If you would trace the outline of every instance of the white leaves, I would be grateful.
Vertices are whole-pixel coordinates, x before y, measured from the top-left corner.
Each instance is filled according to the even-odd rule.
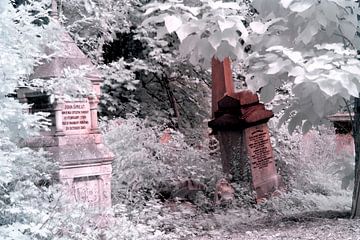
[[[282,72],[286,66],[288,66],[290,62],[287,60],[283,61],[282,59],[276,59],[278,60],[274,62],[269,64],[268,69],[269,70],[265,73],[271,75],[276,74]]]
[[[254,32],[258,34],[264,34],[268,29],[271,25],[277,22],[284,20],[283,18],[276,18],[272,20],[265,23],[260,22],[256,21],[254,21],[250,23],[250,27],[252,30]]]
[[[305,45],[310,43],[313,39],[313,38],[318,32],[320,30],[319,25],[316,21],[310,21],[305,28],[300,34],[295,41],[297,42],[302,41]]]
[[[182,44],[180,44],[179,49],[180,53],[182,56],[186,56],[190,54],[195,47],[197,43],[200,39],[198,35],[188,35],[182,42]]]
[[[223,41],[227,41],[229,44],[230,45],[234,48],[237,46],[238,40],[238,35],[235,30],[236,29],[225,29],[227,30],[223,31],[222,35],[222,39]]]
[[[165,26],[168,32],[171,33],[179,29],[182,24],[182,20],[180,18],[173,15],[171,16],[165,16],[164,18]]]
[[[344,36],[348,39],[353,39],[356,33],[357,29],[357,28],[353,23],[348,21],[344,21],[340,26],[339,24],[340,30]]]
[[[165,4],[157,2],[154,2],[156,3],[146,5],[147,8],[144,14],[145,16],[150,14],[158,10],[163,11],[170,9],[173,6],[170,4]]]
[[[215,10],[223,8],[224,9],[228,9],[241,10],[241,8],[238,3],[234,2],[223,2],[222,0],[216,1],[215,2],[211,0],[207,0],[206,2],[207,2],[212,10]]]
[[[93,13],[94,9],[94,3],[90,0],[84,0],[83,3],[84,1],[84,6],[86,11],[89,13]]]
[[[220,44],[222,40],[222,36],[221,32],[218,31],[214,33],[208,38],[210,44],[212,45],[214,49],[217,49]]]
[[[301,76],[305,74],[305,72],[304,68],[303,68],[299,66],[296,66],[290,70],[288,74],[289,77],[293,76],[294,77]]]
[[[295,0],[282,0],[280,1],[282,5],[284,8],[288,8],[288,6]]]
[[[247,13],[247,9],[243,3],[239,2],[204,0],[196,8],[181,1],[170,0],[165,3],[154,2],[146,5],[145,16],[153,14],[141,23],[145,26],[151,24],[158,29],[157,38],[163,38],[168,33],[175,32],[180,41],[180,49],[181,54],[190,56],[190,61],[195,64],[205,65],[203,64],[213,57],[207,55],[216,53],[219,58],[230,57],[234,59],[245,56],[244,48],[243,44],[239,44],[242,40],[247,42],[249,34],[242,21],[246,19],[242,16]],[[165,27],[160,26],[163,21]],[[194,44],[190,41],[196,41]]]
[[[259,12],[259,18],[249,25],[254,34],[249,37],[253,42],[253,49],[258,51],[248,59],[250,66],[250,71],[255,78],[247,79],[248,86],[256,90],[261,89],[262,95],[271,97],[273,93],[273,86],[282,81],[288,84],[293,84],[292,92],[294,96],[290,109],[286,110],[285,119],[293,119],[289,126],[289,131],[293,131],[298,124],[303,126],[303,132],[308,131],[311,127],[321,123],[321,119],[336,111],[344,99],[348,99],[352,96],[358,97],[360,89],[360,62],[355,50],[351,50],[352,45],[360,46],[356,32],[357,21],[356,16],[360,14],[359,8],[351,1],[324,0],[320,1],[306,0],[282,0],[278,1],[266,0],[255,0],[256,8]],[[286,21],[275,23],[268,25],[268,21],[277,18],[286,18]]]
[[[195,25],[189,24],[185,24],[181,26],[176,30],[176,33],[178,37],[181,42],[187,37],[190,35],[199,31],[199,28]]]
[[[303,57],[302,56],[301,52],[292,50],[293,49],[286,48],[282,46],[273,46],[265,50],[268,52],[274,51],[277,52],[281,52],[286,56],[292,61],[295,63],[300,63],[304,61]]]
[[[302,120],[304,119],[302,114],[301,113],[297,113],[294,117],[292,117],[288,125],[288,130],[290,134],[292,134],[296,128],[297,126],[302,125]]]
[[[330,44],[326,43],[324,44],[316,44],[314,47],[319,50],[327,50],[332,51],[337,54],[344,55],[356,55],[356,53],[354,50],[346,49],[345,49],[343,44],[341,43],[332,43]]]
[[[308,121],[305,121],[302,127],[302,133],[304,134],[308,132],[310,129],[311,131],[312,125],[311,121],[307,120]]]
[[[218,20],[217,22],[221,31],[221,32],[225,30],[225,29],[232,28],[235,24],[234,22],[226,20],[227,19],[221,19],[223,20]]]
[[[234,47],[231,46],[228,41],[222,41],[220,45],[217,49],[215,56],[217,58],[221,61],[222,61],[227,57],[234,58],[236,57],[234,53],[235,51]]]
[[[289,7],[291,11],[298,12],[303,12],[310,8],[314,3],[314,1],[310,0],[298,0],[295,2],[291,3],[290,7]]]
[[[268,26],[267,25],[260,22],[257,22],[255,21],[250,23],[250,28],[251,28],[253,32],[260,34],[264,34],[267,30]]]

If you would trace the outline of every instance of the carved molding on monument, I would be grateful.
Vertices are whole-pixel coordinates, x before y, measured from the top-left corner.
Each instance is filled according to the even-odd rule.
[[[99,101],[97,97],[95,96],[90,96],[89,99],[90,107],[91,125],[91,132],[95,133],[99,133],[100,131],[98,127],[98,115],[97,117],[98,105]]]
[[[111,207],[111,174],[102,174],[100,178],[102,181],[102,193],[103,201],[105,205],[110,205]]]
[[[57,136],[61,136],[65,135],[64,131],[63,130],[63,125],[62,123],[63,119],[63,115],[62,113],[64,105],[64,101],[61,99],[56,99],[55,102],[54,110],[55,112],[55,135]]]
[[[59,174],[59,178],[63,185],[65,191],[69,196],[73,196],[73,200],[76,201],[87,203],[91,206],[98,207],[111,207],[111,164],[97,165],[82,165],[79,167],[74,166],[67,168],[61,168]]]

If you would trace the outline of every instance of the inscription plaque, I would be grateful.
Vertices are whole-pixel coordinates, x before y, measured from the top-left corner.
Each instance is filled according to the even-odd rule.
[[[90,114],[90,109],[89,102],[87,101],[81,101],[77,102],[65,102],[62,112],[62,121],[63,131],[67,134],[77,134],[88,133],[90,129],[91,125]]]
[[[279,185],[279,180],[277,175],[275,163],[267,124],[262,124],[245,129],[245,133],[247,145],[248,156],[250,160],[251,169],[252,175],[252,179],[255,190],[257,194],[257,200],[265,197],[273,192],[278,189]]]

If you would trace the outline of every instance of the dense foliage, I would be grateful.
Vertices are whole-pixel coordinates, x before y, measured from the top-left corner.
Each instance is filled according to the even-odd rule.
[[[336,110],[342,101],[358,94],[358,60],[354,50],[357,46],[357,7],[350,1],[255,0],[251,1],[174,1],[121,0],[117,1],[93,0],[72,1],[68,0],[59,1],[60,19],[81,49],[88,55],[104,75],[102,106],[102,127],[106,142],[117,156],[113,165],[112,195],[114,207],[103,220],[85,206],[74,206],[66,202],[51,177],[56,167],[41,149],[37,151],[21,147],[23,140],[47,126],[46,115],[39,113],[31,115],[25,113],[28,107],[10,97],[41,61],[49,58],[43,48],[55,48],[58,30],[48,15],[50,1],[0,1],[0,239],[187,239],[199,235],[218,236],[227,231],[233,231],[241,224],[255,223],[267,217],[273,220],[296,213],[323,210],[350,210],[350,194],[343,182],[352,170],[352,156],[336,157],[333,135],[327,131],[320,133],[312,132],[304,142],[299,134],[289,135],[284,127],[278,128],[278,118],[270,123],[278,166],[288,191],[280,196],[255,206],[254,194],[248,186],[232,183],[236,191],[234,200],[230,205],[216,206],[213,201],[215,183],[221,176],[219,154],[209,154],[209,138],[205,123],[209,110],[210,77],[207,68],[212,57],[231,57],[236,65],[234,72],[246,75],[247,86],[260,91],[263,100],[271,100],[277,92],[286,93],[272,103],[280,112],[286,107],[284,120],[291,118],[290,131],[302,124],[304,131],[321,122],[321,118]],[[206,185],[207,189],[192,196],[179,197],[173,194],[179,183],[189,178]],[[46,82],[44,88],[51,90],[67,87],[85,73],[85,69],[67,70],[63,78]],[[106,119],[122,116],[110,122]],[[162,140],[170,132],[170,139]]]
[[[22,140],[35,133],[40,129],[46,127],[46,115],[40,114],[30,115],[26,114],[28,106],[21,104],[16,100],[10,97],[14,92],[19,83],[32,72],[33,67],[42,59],[47,57],[42,50],[41,44],[49,44],[52,40],[51,34],[55,32],[50,25],[41,27],[37,27],[34,22],[47,15],[48,2],[33,2],[14,8],[9,1],[1,1],[0,6],[0,49],[1,53],[0,60],[0,185],[0,239],[27,239],[40,238],[48,234],[47,230],[43,228],[43,223],[49,216],[53,199],[52,192],[49,188],[49,183],[54,166],[46,157],[42,150],[36,151],[20,147]]]
[[[344,101],[357,96],[360,88],[357,76],[359,72],[357,54],[359,39],[357,32],[359,9],[357,3],[350,1],[299,1],[295,0],[281,1],[253,0],[250,5],[243,2],[231,1],[226,2],[209,0],[197,5],[191,1],[170,1],[166,4],[156,1],[147,5],[145,14],[152,15],[145,23],[157,24],[158,37],[162,37],[166,32],[170,33],[175,32],[181,43],[179,49],[182,54],[188,56],[191,62],[196,65],[207,65],[213,56],[222,59],[228,56],[235,60],[242,62],[242,66],[247,70],[246,81],[249,88],[255,91],[260,91],[263,99],[269,101],[273,99],[277,91],[287,84],[292,83],[292,92],[295,96],[289,107],[285,109],[284,120],[291,118],[289,129],[291,133],[300,124],[306,132],[314,125],[320,124],[326,116],[337,111],[341,107],[345,105]],[[246,51],[246,46],[251,46],[251,52]]]
[[[205,70],[191,65],[186,58],[180,58],[177,49],[179,43],[175,36],[168,35],[165,39],[156,38],[156,29],[151,26],[141,26],[142,21],[147,17],[142,15],[144,5],[149,1],[127,0],[121,1],[80,1],[76,3],[72,1],[62,1],[60,8],[63,21],[77,43],[92,59],[95,64],[101,69],[105,80],[103,87],[103,95],[101,101],[101,113],[109,118],[118,116],[125,117],[127,113],[132,113],[141,118],[149,120],[153,123],[159,123],[172,128],[180,128],[187,135],[191,142],[197,142],[200,136],[194,131],[190,131],[191,128],[204,128],[203,119],[208,117],[210,76]]]

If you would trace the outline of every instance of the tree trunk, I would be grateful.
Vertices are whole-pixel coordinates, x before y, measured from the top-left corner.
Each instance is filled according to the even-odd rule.
[[[355,146],[355,176],[354,187],[352,203],[351,216],[351,218],[356,218],[360,217],[360,183],[359,179],[360,173],[360,167],[359,163],[360,153],[360,98],[355,98],[354,109],[353,133],[353,134]]]

